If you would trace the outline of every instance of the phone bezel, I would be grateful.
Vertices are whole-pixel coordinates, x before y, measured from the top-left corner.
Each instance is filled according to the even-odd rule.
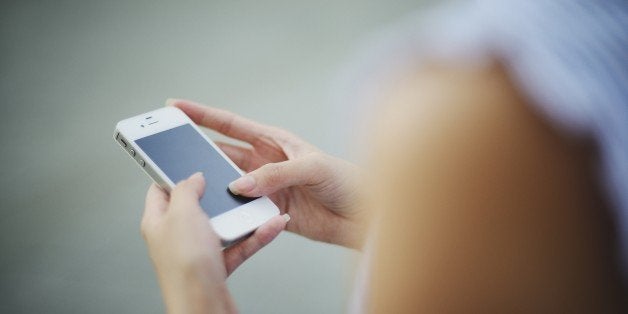
[[[135,140],[186,124],[190,124],[228,163],[232,167],[242,175],[245,174],[184,112],[175,107],[165,107],[117,122],[114,138],[126,152],[134,151],[136,156],[130,156],[139,163],[143,160],[146,164],[142,168],[146,174],[154,180],[160,187],[169,192],[176,186],[142,149],[136,144]],[[214,217],[210,217],[211,224],[218,235],[224,242],[231,242],[236,241],[240,238],[249,234],[271,218],[279,214],[279,208],[267,197],[261,197],[248,203],[237,207]],[[126,142],[127,146],[122,145],[121,140]]]

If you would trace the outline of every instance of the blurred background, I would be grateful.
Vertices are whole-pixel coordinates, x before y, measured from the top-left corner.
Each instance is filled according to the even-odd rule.
[[[159,290],[138,229],[145,192],[150,180],[111,138],[116,121],[162,106],[166,97],[187,98],[225,108],[262,122],[287,128],[331,154],[347,158],[349,144],[336,130],[348,121],[339,121],[330,92],[339,72],[369,33],[425,5],[425,1],[395,0],[359,1],[245,1],[2,1],[0,5],[0,129],[1,149],[0,188],[0,313],[154,313],[164,311]],[[236,271],[228,281],[242,313],[344,313],[351,289],[356,253],[340,247],[318,243],[284,232],[278,239]]]

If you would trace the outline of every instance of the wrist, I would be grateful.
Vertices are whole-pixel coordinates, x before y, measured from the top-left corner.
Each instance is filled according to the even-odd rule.
[[[225,280],[210,279],[213,277],[194,272],[190,272],[177,278],[165,278],[160,281],[165,304],[168,313],[237,313],[236,308],[225,281]]]
[[[340,230],[342,230],[341,234],[338,234],[334,242],[339,245],[355,250],[362,251],[366,241],[368,230],[368,224],[363,221],[346,221],[345,226]]]

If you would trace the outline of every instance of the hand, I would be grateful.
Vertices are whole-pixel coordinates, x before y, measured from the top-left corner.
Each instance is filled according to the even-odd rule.
[[[147,244],[151,258],[155,268],[168,312],[186,313],[205,312],[220,313],[235,312],[235,308],[225,283],[227,276],[249,257],[274,239],[284,228],[289,217],[275,217],[257,229],[251,237],[223,251],[219,239],[212,229],[208,216],[204,213],[199,204],[199,199],[204,191],[205,181],[200,172],[177,184],[170,196],[153,183],[147,194],[144,214],[141,225],[142,233]]]
[[[292,219],[285,229],[312,239],[360,249],[364,240],[365,214],[359,210],[357,193],[358,167],[348,162],[322,153],[319,149],[286,131],[275,127],[263,125],[223,110],[208,107],[185,100],[167,100],[168,105],[176,106],[183,111],[195,122],[232,138],[248,143],[252,147],[245,147],[222,143],[217,143],[222,150],[244,171],[248,174],[231,183],[229,187],[233,193],[253,197],[268,195],[280,209],[282,213],[289,213]]]

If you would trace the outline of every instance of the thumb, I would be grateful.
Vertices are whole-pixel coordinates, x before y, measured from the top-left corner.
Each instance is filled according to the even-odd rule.
[[[311,154],[310,156],[306,156],[299,158],[276,163],[270,163],[265,165],[230,183],[229,188],[233,194],[254,197],[268,195],[284,188],[297,185],[316,184],[322,180],[322,172],[323,164],[320,159],[325,157],[318,154]]]
[[[204,192],[205,185],[205,181],[202,173],[198,172],[191,176],[187,179],[182,181],[175,186],[171,193],[171,204],[177,205],[176,208],[189,208],[193,205],[198,205],[199,200],[202,196]]]

